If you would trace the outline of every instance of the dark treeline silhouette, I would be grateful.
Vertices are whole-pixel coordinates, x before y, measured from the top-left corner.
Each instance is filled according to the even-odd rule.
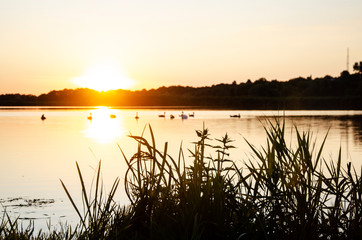
[[[192,107],[215,108],[248,109],[362,109],[362,74],[358,73],[354,74],[349,74],[346,70],[338,77],[326,76],[322,78],[304,78],[300,77],[284,82],[275,80],[269,81],[264,78],[261,78],[253,82],[249,80],[245,83],[238,83],[235,81],[231,84],[221,84],[204,87],[172,86],[155,89],[134,91],[126,90],[114,90],[102,92],[84,88],[80,89],[67,89],[51,92],[37,96],[33,95],[7,94],[0,95],[0,105],[5,106],[96,106],[100,105],[111,106],[129,106],[133,107],[146,106],[183,106]]]

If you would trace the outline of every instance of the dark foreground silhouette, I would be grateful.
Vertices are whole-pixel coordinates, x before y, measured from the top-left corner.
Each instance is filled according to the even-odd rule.
[[[61,182],[66,194],[79,217],[79,224],[74,228],[66,224],[59,230],[34,232],[33,226],[23,227],[19,218],[13,220],[5,214],[0,219],[0,239],[47,239],[51,240],[66,239],[132,239],[136,240],[161,239],[173,239],[177,240],[192,239],[258,240],[271,239],[315,239],[321,240],[336,239],[340,240],[361,239],[362,229],[362,181],[361,172],[350,163],[343,164],[340,151],[338,157],[329,160],[324,158],[322,152],[327,135],[319,145],[311,132],[299,132],[296,126],[293,133],[296,137],[292,144],[285,136],[288,131],[283,120],[276,119],[275,123],[271,120],[265,124],[266,140],[265,147],[257,147],[245,140],[250,147],[251,156],[244,158],[241,166],[240,156],[247,156],[241,152],[238,156],[228,154],[234,141],[226,134],[220,138],[213,139],[207,129],[198,130],[195,145],[185,154],[181,146],[179,153],[169,155],[167,142],[162,148],[156,147],[152,127],[148,128],[151,137],[129,136],[135,141],[139,143],[133,155],[127,157],[119,146],[124,159],[126,171],[122,176],[116,178],[110,190],[105,192],[102,185],[101,162],[95,170],[95,174],[92,181],[83,178],[81,167],[76,164],[81,190],[82,202],[74,201],[73,196],[68,190],[67,183]],[[123,187],[117,191],[125,191],[129,201],[128,206],[121,206],[115,194],[119,185]]]

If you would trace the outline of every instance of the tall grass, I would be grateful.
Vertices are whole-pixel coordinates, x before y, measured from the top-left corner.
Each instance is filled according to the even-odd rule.
[[[295,126],[296,140],[295,147],[287,144],[285,134],[285,124],[282,120],[266,124],[267,144],[260,150],[247,141],[253,153],[253,158],[246,162],[244,168],[240,168],[228,158],[228,150],[233,147],[228,135],[216,140],[219,144],[212,146],[208,130],[196,131],[199,139],[195,144],[194,150],[189,152],[194,163],[187,167],[182,149],[176,160],[167,154],[167,142],[161,152],[156,148],[153,133],[150,126],[151,142],[140,136],[130,136],[139,143],[137,153],[129,159],[124,156],[128,168],[125,178],[125,189],[130,201],[133,214],[131,232],[136,234],[138,238],[208,239],[308,239],[358,239],[362,236],[361,193],[361,176],[349,163],[345,171],[341,165],[341,155],[335,160],[329,162],[321,157],[327,134],[319,147],[310,132],[299,132]],[[208,150],[215,151],[213,157]]]
[[[286,239],[357,239],[362,236],[361,193],[361,174],[359,178],[354,168],[353,177],[351,171],[351,163],[348,164],[348,171],[342,170],[340,152],[337,160],[329,163],[321,158],[322,149],[326,139],[325,137],[320,147],[316,148],[315,142],[312,141],[310,132],[300,133],[296,127],[297,143],[295,149],[288,147],[285,141],[285,125],[277,121],[275,125],[270,123],[266,132],[268,137],[267,146],[260,151],[250,144],[249,145],[254,152],[257,162],[250,161],[246,165],[251,174],[245,177],[239,173],[239,178],[247,192],[247,196],[252,201],[256,213],[254,217],[257,224],[255,228],[262,230],[266,237],[271,236],[281,236]]]
[[[125,188],[130,199],[135,216],[134,232],[148,238],[152,237],[156,239],[171,237],[177,239],[292,239],[357,239],[362,236],[361,193],[361,177],[349,163],[345,171],[341,165],[341,153],[337,159],[329,162],[321,157],[327,134],[319,147],[310,132],[301,132],[295,127],[296,139],[295,148],[287,144],[285,134],[285,124],[282,120],[266,124],[267,144],[260,150],[247,141],[253,152],[253,158],[246,163],[244,170],[228,159],[228,150],[233,147],[227,135],[217,141],[219,145],[211,145],[208,130],[196,131],[199,141],[195,142],[195,149],[190,151],[193,164],[186,168],[182,150],[176,160],[167,154],[167,143],[162,151],[157,150],[151,127],[151,143],[142,137],[131,136],[139,143],[138,152],[129,160],[125,157],[129,169],[126,174]],[[215,156],[207,155],[208,150],[215,150]]]
[[[20,218],[12,219],[5,211],[1,219],[0,226],[0,239],[15,240],[40,239],[38,240],[46,239],[53,240],[76,239],[77,233],[78,232],[71,228],[73,227],[62,224],[59,229],[55,230],[51,230],[51,226],[49,224],[47,230],[41,230],[36,233],[34,229],[34,223],[30,222],[26,227],[23,226],[19,219]]]
[[[97,169],[93,191],[87,192],[80,168],[77,163],[77,169],[82,189],[83,207],[77,206],[65,185],[61,182],[80,219],[80,224],[74,231],[62,231],[63,238],[92,239],[362,239],[362,168],[360,173],[349,163],[343,168],[340,151],[338,158],[328,161],[321,156],[327,135],[318,147],[310,132],[301,132],[295,127],[295,142],[287,142],[284,121],[276,119],[275,123],[270,121],[264,126],[268,142],[262,147],[256,147],[246,140],[252,151],[252,155],[243,166],[236,165],[229,157],[229,150],[234,147],[232,141],[227,134],[219,139],[211,139],[207,128],[196,132],[198,139],[194,144],[194,148],[184,153],[181,145],[179,153],[175,158],[169,154],[167,142],[162,148],[157,147],[152,129],[149,125],[150,139],[140,136],[129,136],[138,143],[137,152],[129,159],[120,148],[127,166],[127,170],[124,177],[124,188],[131,205],[121,208],[113,199],[120,180],[116,179],[110,192],[106,195],[102,187],[100,175],[101,169],[100,163]],[[3,221],[0,225],[0,238],[11,236],[12,228],[18,236],[24,233],[11,223],[9,218],[3,217]],[[49,235],[49,239],[56,239],[54,233]],[[192,159],[191,166],[185,163]]]

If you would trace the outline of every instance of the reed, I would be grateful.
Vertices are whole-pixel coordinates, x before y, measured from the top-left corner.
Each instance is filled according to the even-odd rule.
[[[107,239],[107,237],[112,230],[112,222],[115,214],[125,214],[125,212],[117,212],[118,207],[114,200],[114,196],[119,184],[119,177],[115,180],[109,194],[105,197],[103,186],[101,183],[101,161],[96,170],[96,176],[94,186],[94,193],[88,193],[84,181],[79,165],[76,162],[77,171],[80,179],[83,205],[83,214],[80,208],[76,204],[62,180],[60,180],[63,187],[67,195],[80,219],[79,229],[76,230],[78,240],[79,239]]]
[[[61,224],[60,229],[55,230],[51,230],[50,222],[47,230],[41,230],[36,233],[34,229],[34,222],[31,221],[26,227],[23,226],[21,221],[17,218],[13,219],[4,211],[4,213],[1,219],[0,228],[0,239],[15,240],[25,240],[29,239],[48,240],[64,240],[77,239],[76,235],[76,231],[73,230],[72,227],[65,224]]]
[[[200,239],[206,236],[218,237],[224,237],[230,233],[227,229],[232,227],[233,213],[232,209],[236,202],[236,192],[232,182],[232,177],[227,173],[232,170],[231,161],[227,159],[227,149],[232,148],[229,144],[231,141],[226,134],[222,139],[218,140],[221,144],[220,146],[212,146],[207,143],[209,136],[207,129],[196,132],[199,138],[195,145],[194,151],[190,151],[193,162],[192,166],[186,167],[184,155],[181,149],[177,160],[167,154],[167,143],[162,152],[156,149],[152,128],[150,126],[151,144],[144,137],[130,136],[139,143],[138,152],[129,160],[124,156],[126,162],[129,167],[125,178],[125,188],[130,200],[134,214],[134,231],[146,238],[152,237],[156,239],[170,237],[176,239]],[[217,158],[206,155],[206,147],[216,148]],[[224,167],[229,162],[230,168]]]
[[[152,130],[150,126],[151,142],[142,137],[130,136],[139,143],[138,152],[129,160],[125,157],[129,169],[126,174],[125,187],[131,203],[135,218],[134,231],[140,236],[158,239],[171,236],[176,239],[277,239],[358,239],[361,234],[361,176],[349,163],[345,171],[341,165],[341,153],[336,160],[329,162],[321,157],[327,134],[319,147],[310,132],[301,132],[295,127],[296,140],[295,147],[286,143],[284,120],[275,119],[275,122],[268,121],[265,128],[267,144],[259,149],[246,140],[253,152],[253,156],[242,169],[234,164],[228,157],[228,149],[232,148],[231,141],[227,135],[220,139],[215,139],[220,145],[211,145],[208,130],[196,131],[199,139],[195,144],[194,150],[189,152],[193,161],[192,165],[185,168],[184,154],[181,150],[177,161],[167,154],[167,143],[162,151],[157,150]],[[215,151],[214,158],[207,150]]]
[[[148,126],[150,140],[142,136],[129,136],[139,144],[136,153],[128,159],[120,147],[127,169],[124,178],[124,189],[131,205],[123,208],[115,203],[114,197],[120,180],[116,179],[110,192],[106,195],[102,186],[101,175],[101,162],[98,166],[92,191],[87,192],[80,168],[76,165],[82,190],[82,207],[76,205],[65,184],[61,182],[67,195],[80,219],[78,227],[72,230],[68,228],[47,234],[41,233],[34,239],[77,239],[309,239],[362,239],[362,168],[360,173],[349,163],[344,169],[340,153],[337,159],[328,161],[321,156],[327,133],[319,147],[311,132],[299,132],[298,128],[294,126],[295,142],[288,143],[285,134],[285,123],[283,119],[276,119],[265,124],[267,143],[262,147],[257,147],[248,141],[252,154],[242,167],[231,160],[228,151],[235,146],[227,134],[219,139],[211,139],[208,129],[196,131],[198,140],[194,142],[194,148],[188,151],[189,159],[184,152],[181,144],[179,154],[174,158],[169,154],[167,142],[161,149],[157,146],[152,128]],[[32,234],[31,228],[23,230],[5,214],[0,225],[0,238],[13,239],[29,239]],[[186,165],[187,160],[193,160],[191,165]]]

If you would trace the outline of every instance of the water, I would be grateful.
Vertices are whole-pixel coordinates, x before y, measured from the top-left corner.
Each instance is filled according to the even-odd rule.
[[[263,127],[266,119],[271,119],[275,116],[285,115],[288,136],[292,140],[294,135],[291,131],[293,124],[297,125],[299,130],[312,131],[319,145],[329,130],[323,156],[328,160],[337,158],[339,147],[342,151],[343,165],[351,161],[358,170],[361,166],[362,146],[362,111],[255,111],[183,110],[187,114],[195,112],[195,117],[190,117],[186,120],[180,119],[181,109],[124,109],[92,108],[6,108],[2,107],[0,113],[0,203],[12,217],[20,216],[23,220],[33,219],[37,228],[45,227],[49,220],[54,227],[60,222],[78,223],[78,219],[60,183],[60,178],[64,182],[77,203],[81,207],[80,185],[75,163],[79,163],[87,185],[91,184],[98,161],[102,159],[102,174],[105,190],[109,190],[116,177],[120,177],[122,186],[126,166],[119,148],[121,147],[129,159],[137,149],[137,144],[128,135],[141,135],[146,125],[145,136],[149,139],[148,123],[150,124],[156,137],[156,145],[163,150],[164,142],[168,142],[168,152],[176,158],[181,142],[188,157],[187,149],[192,149],[192,142],[198,140],[194,130],[201,130],[204,126],[209,129],[212,138],[221,138],[227,132],[236,147],[230,153],[232,158],[240,166],[251,157],[251,152],[244,139],[245,138],[257,147],[265,145],[266,137]],[[115,198],[121,205],[129,203],[121,187]],[[48,118],[43,122],[40,118],[42,113]],[[229,118],[234,114],[240,114],[241,118]],[[166,118],[159,118],[158,115],[166,112]],[[87,118],[91,112],[93,118],[90,122]],[[134,119],[137,111],[140,119]],[[110,118],[110,114],[115,114],[117,118]],[[170,114],[175,116],[174,120],[169,119]]]

